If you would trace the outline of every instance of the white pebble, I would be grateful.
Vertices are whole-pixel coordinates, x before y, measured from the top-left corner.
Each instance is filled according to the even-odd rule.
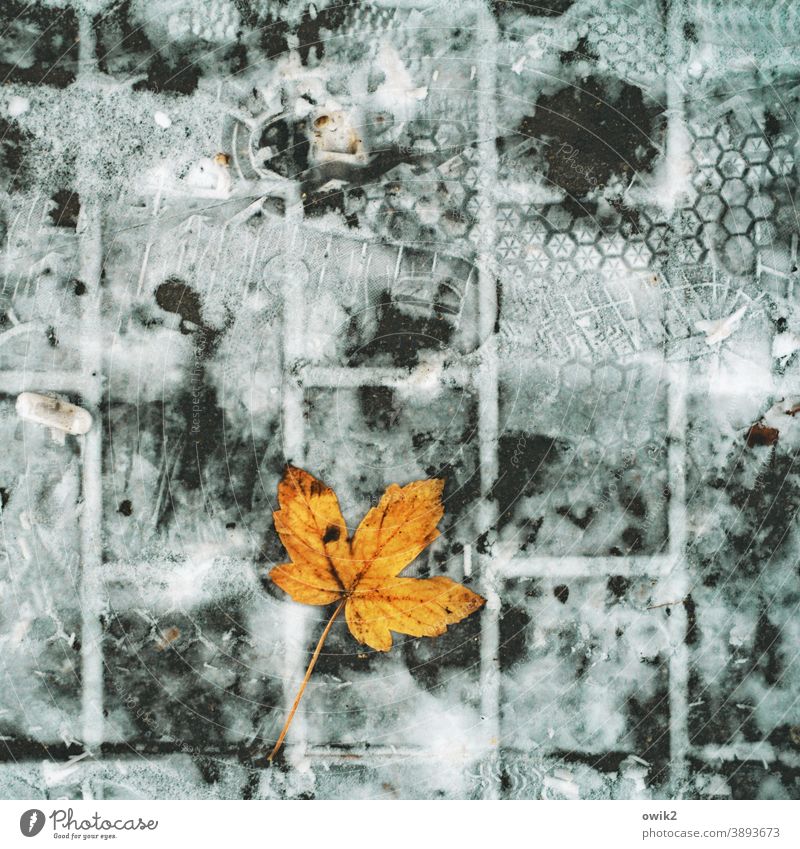
[[[92,416],[88,411],[76,405],[51,397],[29,392],[24,392],[19,395],[16,402],[16,410],[19,416],[24,420],[33,422],[67,434],[76,435],[87,433],[92,426]]]
[[[161,127],[165,129],[170,127],[172,122],[169,116],[165,112],[161,111],[156,111],[153,116],[156,124]]]

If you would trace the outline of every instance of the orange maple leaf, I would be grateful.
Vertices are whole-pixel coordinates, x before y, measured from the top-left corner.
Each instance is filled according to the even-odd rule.
[[[314,605],[337,604],[315,650],[290,714],[270,757],[271,761],[282,743],[325,640],[337,616],[344,609],[349,630],[357,640],[379,651],[388,651],[392,645],[392,631],[417,637],[441,635],[449,625],[457,622],[483,606],[484,598],[446,577],[423,579],[397,577],[439,534],[437,526],[444,513],[441,497],[444,483],[441,479],[419,480],[402,487],[390,484],[376,507],[371,508],[350,538],[334,491],[302,469],[288,466],[278,488],[279,510],[273,514],[275,527],[292,561],[272,568],[269,578],[296,601]]]

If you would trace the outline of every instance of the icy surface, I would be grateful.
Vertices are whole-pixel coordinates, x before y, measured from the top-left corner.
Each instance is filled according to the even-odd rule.
[[[0,10],[0,270],[0,523],[0,796],[13,798],[796,798],[800,795],[799,575],[800,315],[798,296],[796,9],[784,2],[462,2],[302,2],[294,0],[6,0]],[[487,597],[485,609],[433,640],[398,637],[390,654],[370,652],[336,622],[278,764],[265,763],[328,613],[292,603],[266,576],[286,556],[271,524],[277,483],[288,459],[334,486],[353,526],[388,484],[437,475],[446,479],[443,534],[408,571],[417,576],[449,575]],[[90,412],[93,427],[82,436],[17,414],[17,398],[29,391]]]

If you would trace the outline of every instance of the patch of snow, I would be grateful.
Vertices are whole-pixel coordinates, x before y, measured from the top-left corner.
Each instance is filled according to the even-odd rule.
[[[718,344],[732,335],[747,310],[747,304],[744,304],[732,314],[721,319],[713,320],[700,320],[695,323],[696,328],[706,334],[706,343],[710,346]]]

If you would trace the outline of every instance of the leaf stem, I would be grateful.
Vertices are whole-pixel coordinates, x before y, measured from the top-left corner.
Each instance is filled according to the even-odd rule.
[[[274,747],[267,760],[271,763],[281,747],[285,737],[291,724],[301,699],[326,639],[334,622],[344,606],[346,599],[342,599],[336,608],[321,635],[308,666],[303,680],[282,730]]]

